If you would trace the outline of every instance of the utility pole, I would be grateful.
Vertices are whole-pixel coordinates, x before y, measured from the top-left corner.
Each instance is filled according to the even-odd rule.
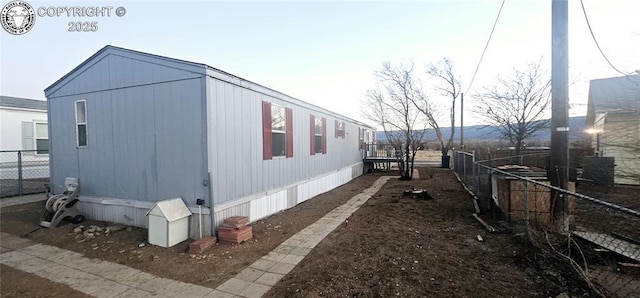
[[[464,150],[464,95],[461,91],[461,95],[460,106],[461,106],[460,111],[461,118],[460,127],[460,144],[461,150]]]
[[[567,189],[568,181],[568,158],[569,154],[568,145],[568,136],[569,132],[568,117],[568,0],[552,0],[552,45],[551,88],[552,111],[551,128],[551,149],[550,164],[547,170],[547,175],[550,180],[552,185],[563,189]],[[560,231],[565,233],[568,229],[568,202],[563,194],[553,191],[551,193],[552,204],[555,200],[554,213],[555,222],[559,224]]]

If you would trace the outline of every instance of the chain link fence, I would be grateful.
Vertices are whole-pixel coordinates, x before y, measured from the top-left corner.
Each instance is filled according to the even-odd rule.
[[[515,233],[524,234],[529,242],[542,251],[547,252],[561,260],[565,261],[563,265],[573,269],[586,283],[594,293],[604,297],[640,297],[640,196],[640,187],[625,187],[622,191],[616,192],[607,187],[603,193],[594,192],[591,186],[575,187],[575,183],[570,183],[568,190],[554,187],[548,182],[543,168],[527,166],[532,164],[539,165],[541,160],[545,160],[549,153],[543,153],[477,161],[474,153],[458,151],[453,151],[450,168],[456,173],[467,189],[473,192],[479,207],[478,212],[499,210],[500,214],[510,222],[511,230]],[[583,188],[591,193],[598,193],[599,198],[580,193]]]
[[[47,151],[29,150],[20,150],[18,151],[0,151],[0,197],[4,197],[19,196],[29,194],[42,193],[46,191],[46,185],[49,181],[49,157]]]

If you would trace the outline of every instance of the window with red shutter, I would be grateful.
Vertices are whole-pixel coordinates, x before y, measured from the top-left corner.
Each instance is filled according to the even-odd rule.
[[[275,157],[293,157],[293,117],[291,109],[272,104],[268,102],[263,102],[263,160],[269,160]]]

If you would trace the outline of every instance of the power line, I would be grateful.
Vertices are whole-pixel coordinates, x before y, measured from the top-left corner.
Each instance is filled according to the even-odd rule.
[[[606,61],[613,69],[621,74],[626,76],[630,74],[621,71],[613,65],[604,53],[599,44],[595,36],[589,21],[583,2],[583,0],[580,0],[581,5],[584,16],[589,30],[592,37],[596,46],[603,57]]]
[[[503,0],[496,18],[492,28],[491,32],[483,50],[483,51],[477,66],[475,70],[470,83],[467,89],[464,93],[468,93],[478,72],[480,66],[489,44],[491,40],[493,34],[502,11],[504,5],[506,0]]]

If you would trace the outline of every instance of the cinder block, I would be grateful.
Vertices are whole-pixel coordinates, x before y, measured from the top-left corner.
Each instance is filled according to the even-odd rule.
[[[233,232],[238,230],[239,228],[226,226],[222,225],[223,226],[219,226],[216,230],[219,232]],[[243,227],[239,227],[241,228]]]
[[[252,238],[252,227],[248,226],[245,226],[237,229],[226,227],[221,227],[217,228],[218,234],[218,238],[222,244],[222,242],[240,243]]]
[[[248,217],[244,216],[235,216],[224,219],[223,224],[223,226],[230,227],[239,228],[245,226],[248,222]]]
[[[217,238],[213,236],[209,236],[195,241],[189,244],[189,252],[192,253],[196,254],[201,253],[212,246],[217,242]]]

